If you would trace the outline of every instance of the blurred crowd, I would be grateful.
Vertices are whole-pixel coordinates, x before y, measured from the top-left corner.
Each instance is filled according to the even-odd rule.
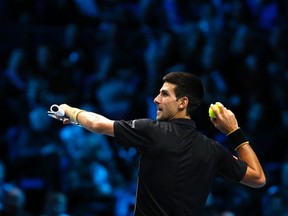
[[[119,0],[0,0],[0,101],[1,105],[0,154],[1,158],[0,177],[0,215],[31,215],[128,216],[132,215],[136,186],[138,159],[136,150],[119,148],[113,139],[99,134],[93,134],[73,125],[63,125],[46,114],[52,104],[64,103],[102,114],[112,119],[155,118],[156,111],[152,99],[158,94],[162,76],[170,71],[187,71],[200,76],[205,83],[206,95],[201,108],[194,117],[199,130],[230,147],[226,137],[213,127],[208,116],[209,104],[219,101],[234,112],[242,129],[246,132],[265,170],[268,182],[264,188],[255,190],[217,179],[207,202],[207,216],[242,216],[269,215],[288,216],[288,150],[287,146],[288,134],[288,1],[281,0]]]

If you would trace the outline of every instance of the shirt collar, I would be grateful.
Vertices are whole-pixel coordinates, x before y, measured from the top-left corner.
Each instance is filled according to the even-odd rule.
[[[178,119],[172,119],[170,122],[172,123],[186,125],[191,127],[196,128],[196,125],[194,120],[190,119],[180,118],[176,118]]]

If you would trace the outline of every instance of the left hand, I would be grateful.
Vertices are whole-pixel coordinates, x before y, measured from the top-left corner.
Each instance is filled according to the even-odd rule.
[[[211,107],[215,114],[216,118],[210,118],[211,121],[216,128],[222,132],[222,133],[227,134],[239,128],[237,120],[233,112],[225,107],[224,106],[222,103],[218,102],[217,103],[217,107],[218,105],[219,111],[216,106],[216,105],[212,104]]]

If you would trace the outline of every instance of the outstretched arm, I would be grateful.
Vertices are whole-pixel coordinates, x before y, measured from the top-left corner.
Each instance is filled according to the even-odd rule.
[[[258,188],[263,187],[266,183],[266,178],[261,165],[259,161],[257,156],[249,144],[240,128],[239,128],[237,120],[233,112],[225,107],[221,103],[217,102],[219,109],[219,111],[213,103],[211,106],[215,114],[216,118],[210,118],[214,126],[223,133],[230,137],[232,142],[234,142],[235,148],[237,152],[239,159],[243,161],[248,165],[246,173],[240,183],[244,184],[251,187]]]
[[[64,124],[68,124],[72,122],[76,122],[80,124],[81,126],[90,131],[95,133],[106,134],[104,135],[114,136],[114,129],[113,124],[114,126],[114,121],[107,118],[99,114],[91,112],[72,107],[66,104],[61,104],[59,107],[65,111],[65,114],[68,118],[63,121]]]

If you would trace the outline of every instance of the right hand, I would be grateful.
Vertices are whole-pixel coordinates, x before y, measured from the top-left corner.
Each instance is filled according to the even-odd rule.
[[[69,116],[71,112],[72,108],[72,107],[66,104],[63,104],[59,105],[60,108],[64,110],[65,114],[68,118],[64,118],[63,123],[64,124],[68,124],[72,123],[70,120],[70,116]]]

